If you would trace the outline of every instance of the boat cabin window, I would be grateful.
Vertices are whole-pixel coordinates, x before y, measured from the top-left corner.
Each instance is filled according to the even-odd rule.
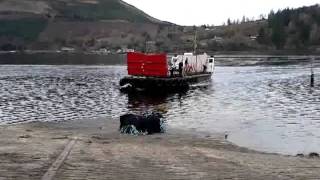
[[[213,63],[213,59],[209,59],[209,63]]]

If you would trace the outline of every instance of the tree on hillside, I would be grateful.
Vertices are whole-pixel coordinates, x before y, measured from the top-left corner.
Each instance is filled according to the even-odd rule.
[[[272,34],[271,35],[271,40],[276,47],[278,49],[282,49],[284,47],[286,40],[286,35],[283,23],[281,18],[276,14],[277,15],[269,15],[270,19],[269,20],[269,26],[271,29]]]
[[[319,24],[318,26],[315,22],[312,26],[310,34],[309,39],[311,45],[320,45],[320,29]]]
[[[265,20],[265,15],[264,14],[260,14],[259,19],[261,20]]]
[[[150,41],[151,39],[151,37],[149,33],[147,32],[143,32],[142,35],[143,38],[144,36],[145,40],[146,41]]]
[[[320,8],[317,4],[316,6],[304,7],[296,9],[288,9],[280,10],[275,14],[272,10],[268,16],[268,25],[272,33],[271,35],[271,39],[274,45],[279,49],[286,47],[304,48],[306,49],[312,45],[317,45],[319,42],[319,35],[320,15]]]
[[[260,28],[258,32],[257,42],[260,44],[268,44],[268,40],[269,38],[267,30],[263,27],[260,27]]]
[[[246,22],[246,18],[247,17],[243,16],[241,22],[241,23],[245,23]]]
[[[231,18],[228,18],[227,23],[227,25],[231,25],[232,23],[230,19]]]

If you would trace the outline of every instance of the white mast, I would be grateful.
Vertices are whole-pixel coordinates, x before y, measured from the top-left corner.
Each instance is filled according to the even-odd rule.
[[[194,54],[196,57],[196,67],[198,67],[197,56],[197,29],[195,29],[195,33],[194,42]]]
[[[194,43],[194,52],[193,52],[196,56],[197,54],[197,30],[195,30]]]

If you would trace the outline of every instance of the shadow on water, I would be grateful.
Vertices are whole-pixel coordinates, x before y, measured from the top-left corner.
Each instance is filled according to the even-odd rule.
[[[168,104],[176,102],[181,102],[178,104],[182,104],[183,101],[187,101],[190,96],[196,91],[201,94],[207,94],[212,93],[212,82],[204,82],[206,83],[201,83],[190,86],[189,89],[171,91],[165,92],[167,91],[152,90],[154,91],[137,91],[122,93],[127,95],[128,99],[128,109],[135,112],[142,113],[145,111],[154,111],[162,113],[163,113],[164,117],[168,111],[169,106],[168,105]]]
[[[180,101],[187,96],[188,91],[183,91],[185,92],[160,93],[154,92],[143,92],[127,93],[128,99],[128,103],[127,103],[129,111],[132,111],[140,114],[145,112],[146,111],[154,111],[162,113],[163,113],[164,117],[168,111],[168,102],[173,101]]]

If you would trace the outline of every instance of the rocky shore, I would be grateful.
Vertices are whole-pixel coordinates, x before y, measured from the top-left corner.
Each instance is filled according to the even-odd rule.
[[[320,159],[288,156],[258,152],[235,146],[225,140],[222,135],[210,136],[202,136],[179,130],[169,129],[167,133],[149,136],[135,136],[121,135],[118,131],[119,125],[117,120],[102,118],[98,119],[87,119],[75,121],[42,123],[32,123],[16,125],[0,126],[0,180],[9,179],[273,179],[319,179]]]

